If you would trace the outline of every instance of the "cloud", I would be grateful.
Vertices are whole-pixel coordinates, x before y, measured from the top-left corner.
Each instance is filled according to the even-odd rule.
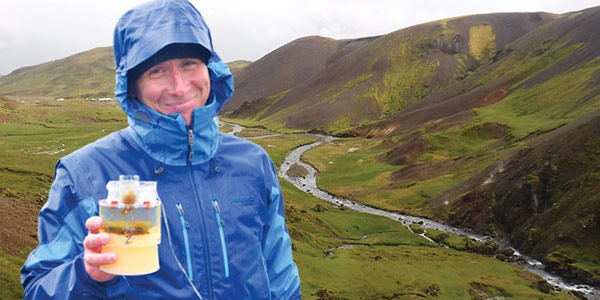
[[[600,5],[600,0],[514,0],[492,1],[468,0],[425,0],[419,1],[397,0],[287,0],[283,1],[269,0],[246,1],[242,0],[216,1],[190,0],[202,13],[211,28],[215,49],[226,62],[238,59],[256,60],[290,41],[309,35],[319,35],[338,39],[363,37],[384,34],[416,24],[463,15],[497,12],[542,11],[561,13]],[[6,74],[15,69],[61,58],[97,47],[111,46],[113,29],[119,17],[130,8],[146,0],[34,0],[28,1],[0,0],[0,74]]]

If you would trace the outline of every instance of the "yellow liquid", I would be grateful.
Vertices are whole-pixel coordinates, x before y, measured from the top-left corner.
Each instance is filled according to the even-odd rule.
[[[102,252],[114,252],[117,257],[116,263],[103,265],[99,268],[108,273],[120,275],[140,275],[152,273],[159,269],[158,246],[160,242],[160,228],[158,227],[151,228],[147,234],[135,235],[126,235],[109,233],[110,239],[110,243],[102,247]]]

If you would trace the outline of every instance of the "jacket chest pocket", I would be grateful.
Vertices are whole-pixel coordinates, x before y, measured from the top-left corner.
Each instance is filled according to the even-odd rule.
[[[213,193],[212,204],[215,216],[216,224],[212,227],[218,235],[220,241],[221,251],[225,265],[225,276],[229,277],[230,273],[235,270],[237,274],[239,266],[247,266],[248,259],[256,257],[261,254],[262,250],[261,240],[263,227],[262,216],[263,211],[261,197],[257,190],[249,184],[230,182],[228,188],[220,188]]]
[[[258,234],[262,226],[262,215],[266,208],[263,205],[265,197],[261,194],[254,181],[240,181],[228,181],[226,185],[212,186],[212,204],[218,222],[217,226],[223,233],[226,238],[241,238],[244,240],[248,238],[246,235],[254,235]]]

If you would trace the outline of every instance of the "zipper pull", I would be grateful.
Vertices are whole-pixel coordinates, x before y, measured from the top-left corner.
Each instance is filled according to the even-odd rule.
[[[177,203],[176,206],[180,214],[180,215],[183,219],[185,223],[185,227],[188,228],[190,227],[189,223],[185,220],[184,216],[184,212],[182,207],[180,203]]]
[[[192,129],[188,129],[188,138],[189,154],[188,159],[190,163],[193,161],[194,152],[193,149],[194,138],[193,131]]]
[[[213,200],[213,205],[214,205],[217,216],[219,223],[219,224],[222,228],[224,225],[223,219],[221,218],[220,217],[220,209],[216,200]]]

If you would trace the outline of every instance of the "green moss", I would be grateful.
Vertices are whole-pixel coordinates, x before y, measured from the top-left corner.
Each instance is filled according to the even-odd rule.
[[[463,236],[434,229],[427,229],[426,236],[437,242],[441,244],[457,250],[466,250],[465,243],[465,237]]]
[[[24,264],[24,260],[7,254],[3,253],[0,247],[0,299],[14,300],[15,299],[23,299],[23,289],[20,283],[20,267]]]
[[[571,14],[568,18],[568,20],[571,20],[577,17],[583,13],[584,12],[576,12],[578,13]]]
[[[425,138],[427,142],[427,153],[424,157],[419,159],[419,161],[424,161],[444,159],[452,159],[472,153],[476,153],[483,150],[502,137],[485,128],[487,123],[481,123],[476,120],[463,125],[452,127],[448,129],[434,133],[426,134]]]
[[[478,119],[505,125],[517,141],[535,132],[544,132],[558,127],[577,119],[590,112],[600,108],[600,95],[594,96],[584,102],[580,100],[587,98],[590,91],[588,84],[592,79],[594,75],[600,68],[600,60],[596,59],[567,72],[559,74],[539,84],[529,87],[522,86],[512,91],[508,96],[498,103],[484,107],[475,109]]]
[[[388,52],[388,66],[380,84],[373,85],[372,89],[367,90],[360,95],[360,99],[375,99],[381,108],[381,117],[386,117],[415,102],[431,92],[427,83],[433,79],[439,66],[439,61],[428,61],[423,55],[422,45],[427,44],[431,42],[431,36],[423,36],[415,34],[405,34],[381,42],[381,48]]]
[[[276,95],[268,97],[267,97],[269,105],[265,106],[266,107],[253,117],[253,120],[258,120],[262,119],[265,114],[269,111],[271,107],[288,94],[289,90],[285,90]]]
[[[327,131],[333,134],[337,132],[346,130],[352,127],[351,123],[352,117],[352,115],[353,114],[349,113],[345,116],[347,117],[340,118],[333,122],[327,125]]]
[[[410,224],[409,226],[412,231],[417,234],[420,234],[425,233],[425,229],[421,226],[416,224]]]
[[[492,70],[486,70],[486,75],[482,76],[480,80],[471,87],[479,86],[496,78],[509,74],[522,82],[541,71],[553,65],[572,54],[584,44],[581,43],[569,44],[565,41],[549,40],[551,41],[540,41],[532,46],[533,48],[526,52],[520,52],[514,51],[508,56],[502,59],[500,63],[489,66],[495,68]],[[512,86],[518,86],[518,83]]]
[[[471,26],[469,30],[469,54],[476,60],[481,63],[485,63],[495,56],[496,52],[496,45],[495,41],[496,37],[493,31],[492,26],[488,25],[478,25],[476,26]]]
[[[337,88],[331,88],[326,92],[327,96],[325,100],[323,101],[327,101],[330,105],[331,104],[338,100],[339,96],[356,85],[357,85],[366,81],[374,75],[370,73],[368,74],[362,74],[355,78],[349,81],[341,88],[335,89]],[[350,127],[345,127],[348,128]]]

